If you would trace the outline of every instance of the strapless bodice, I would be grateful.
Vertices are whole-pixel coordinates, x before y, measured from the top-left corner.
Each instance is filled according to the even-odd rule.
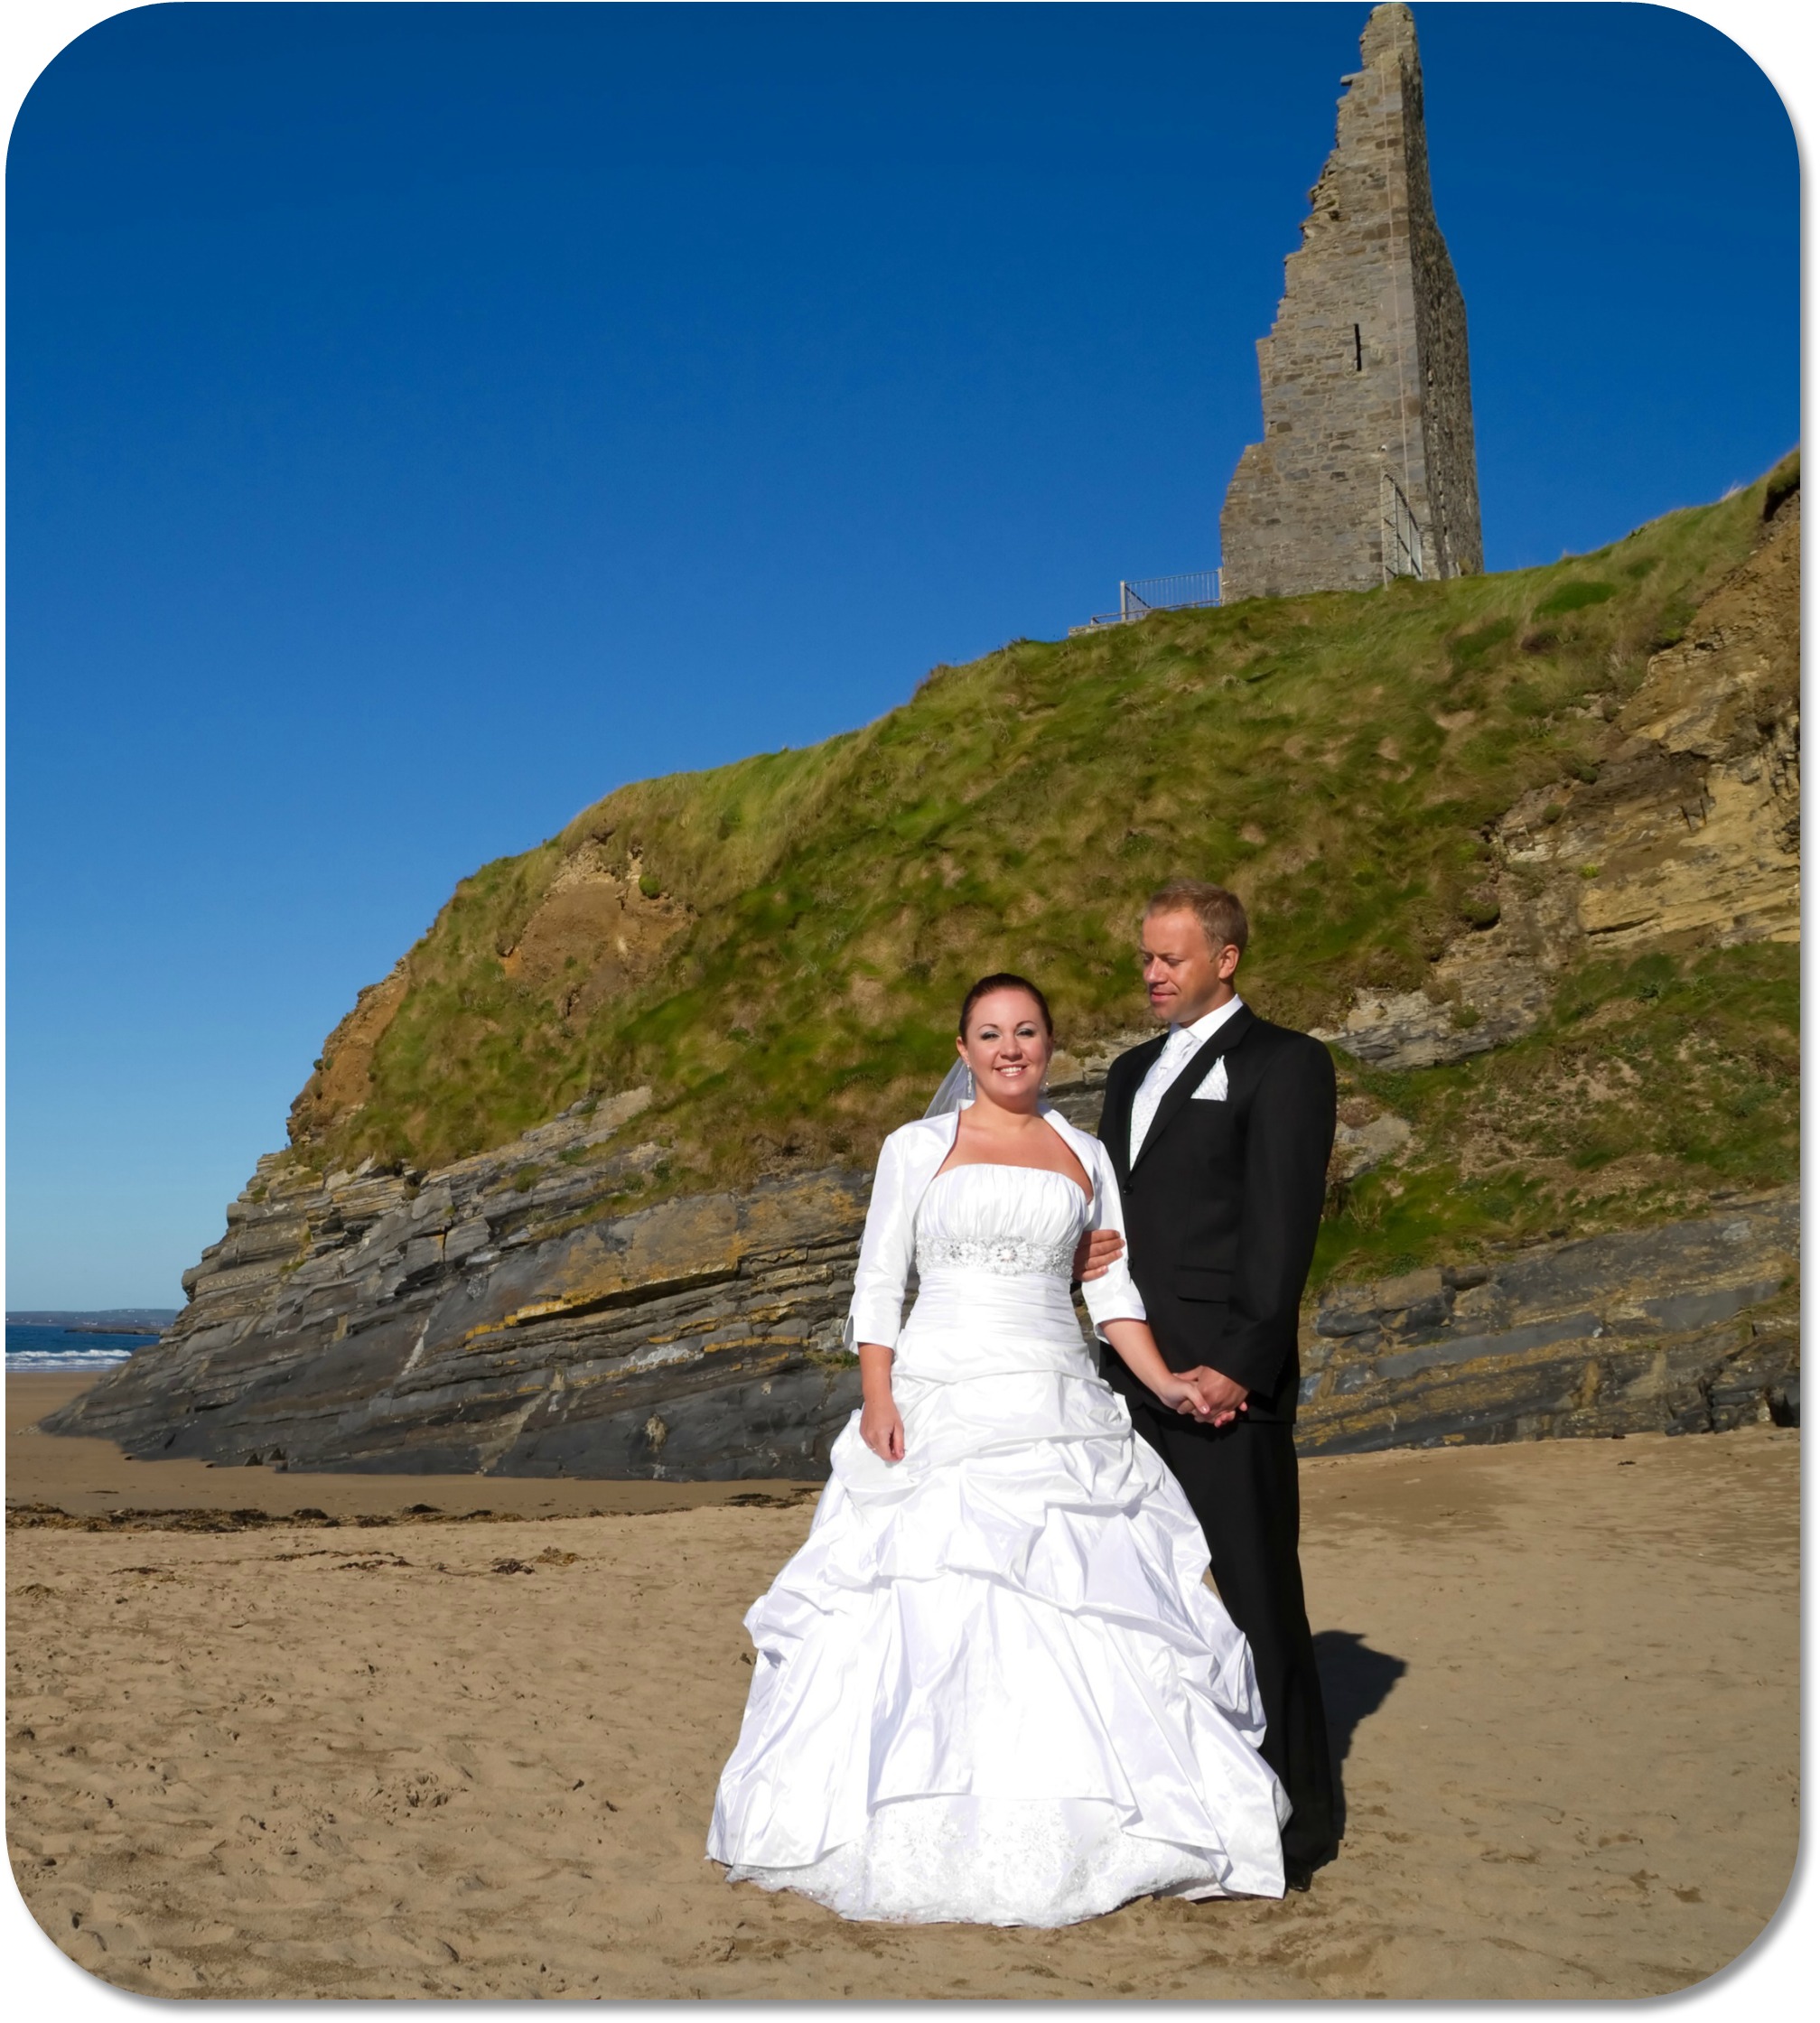
[[[984,1271],[1001,1277],[1040,1275],[1069,1280],[1074,1250],[1090,1213],[1087,1197],[1077,1183],[1059,1172],[1000,1164],[970,1163],[944,1170],[930,1185],[919,1209],[916,1225],[916,1263],[922,1281],[949,1270]]]
[[[944,1170],[929,1184],[917,1210],[914,1253],[919,1280],[917,1301],[897,1346],[901,1370],[946,1382],[1015,1368],[1047,1367],[1085,1375],[1093,1373],[1069,1291],[1074,1252],[1092,1210],[1080,1185],[1059,1172],[1003,1164],[969,1163]]]

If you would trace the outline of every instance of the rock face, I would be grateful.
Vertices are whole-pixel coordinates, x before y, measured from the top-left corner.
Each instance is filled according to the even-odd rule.
[[[1300,248],[1285,260],[1285,289],[1273,330],[1258,345],[1265,438],[1244,451],[1221,516],[1225,601],[1321,590],[1373,588],[1395,574],[1442,578],[1479,572],[1482,564],[1464,303],[1433,210],[1426,151],[1422,78],[1413,16],[1405,5],[1375,7],[1361,39],[1361,65],[1339,104],[1336,145],[1312,191]]]
[[[839,1170],[614,1214],[615,1199],[658,1157],[656,1146],[611,1147],[639,1102],[623,1097],[617,1107],[559,1118],[499,1151],[425,1175],[296,1177],[283,1154],[272,1156],[229,1213],[229,1233],[185,1278],[192,1302],[163,1342],[129,1360],[46,1426],[113,1439],[129,1454],[315,1468],[691,1479],[813,1477],[826,1472],[828,1442],[858,1401],[857,1372],[838,1351],[866,1196],[866,1177]]]
[[[1542,1246],[1492,1266],[1427,1270],[1378,1284],[1330,1288],[1304,1332],[1301,1449],[1312,1453],[1552,1437],[1724,1430],[1754,1421],[1798,1423],[1798,1197],[1794,1189],[1727,1206],[1711,1217],[1653,1230]]]
[[[275,1156],[229,1212],[229,1232],[189,1277],[191,1304],[171,1332],[46,1422],[48,1430],[114,1438],[128,1454],[312,1468],[689,1480],[825,1476],[830,1441],[859,1402],[857,1369],[839,1347],[867,1194],[867,1177],[841,1169],[613,1215],[614,1201],[657,1149],[611,1147],[639,1105],[630,1098],[542,1127],[505,1151],[423,1176],[339,1175],[301,1181]],[[1498,1263],[1331,1290],[1304,1323],[1302,1446],[1313,1452],[1647,1430],[1688,1431],[1798,1416],[1796,1196],[1792,1190],[1665,1229],[1547,1246]],[[1408,1127],[1386,1115],[1342,1131],[1334,1172],[1347,1179],[1401,1150]],[[1084,1124],[1096,1120],[1106,1062],[1059,1060],[1058,1105]]]
[[[46,1423],[48,1430],[116,1439],[129,1455],[315,1468],[679,1479],[801,1478],[826,1474],[828,1444],[859,1401],[858,1371],[841,1342],[871,1177],[837,1168],[742,1191],[675,1198],[644,1209],[621,1206],[662,1155],[655,1143],[619,1144],[650,1100],[644,1090],[574,1109],[498,1151],[426,1173],[300,1173],[287,1154],[270,1155],[228,1213],[228,1232],[183,1278],[191,1303],[156,1347],[136,1356]],[[1107,1065],[1136,1032],[1079,1059],[1058,1053],[1050,1080],[1058,1108],[1087,1125],[1096,1122]]]
[[[1686,636],[1651,657],[1645,679],[1617,717],[1596,780],[1517,804],[1499,827],[1513,900],[1539,881],[1551,903],[1534,907],[1529,936],[1539,955],[1554,957],[1578,942],[1593,952],[1799,939],[1799,606],[1800,494],[1795,491],[1778,508],[1759,549],[1701,606]]]
[[[1549,990],[1537,966],[1527,962],[1514,962],[1469,976],[1472,995],[1451,1000],[1438,989],[1433,997],[1422,991],[1400,993],[1359,990],[1340,1025],[1316,1035],[1369,1066],[1402,1071],[1458,1060],[1522,1037],[1535,1029],[1547,1008]]]
[[[839,1345],[869,1182],[844,1166],[639,1207],[666,1155],[632,1129],[651,1098],[642,1088],[579,1105],[499,1149],[431,1170],[313,1172],[297,1152],[270,1156],[228,1214],[228,1233],[183,1279],[191,1303],[160,1343],[122,1365],[46,1425],[117,1440],[127,1453],[318,1468],[723,1479],[817,1477],[859,1390]],[[1494,828],[1496,872],[1473,929],[1445,948],[1425,992],[1360,993],[1328,1039],[1369,1064],[1399,1069],[1450,1060],[1523,1036],[1545,1014],[1553,973],[1599,951],[1683,950],[1798,937],[1798,479],[1769,487],[1763,539],[1654,657],[1577,780],[1525,797]],[[1792,1192],[1644,1235],[1603,1236],[1389,1285],[1331,1291],[1306,1332],[1303,1444],[1314,1450],[1733,1423],[1798,1412]],[[548,887],[499,959],[583,993],[616,989],[680,931],[682,906],[595,852]],[[294,1116],[294,1142],[309,1148],[308,1121],[360,1106],[404,989],[401,971],[360,996]],[[1411,1126],[1359,1094],[1343,1107],[1331,1179],[1342,1184],[1405,1154]],[[1550,623],[1613,592],[1592,571],[1645,570],[1619,544],[1539,605],[1510,653],[1547,653]],[[1052,1065],[1051,1095],[1073,1122],[1095,1124],[1107,1065],[1135,1032]]]
[[[1799,490],[1778,501],[1758,549],[1701,604],[1685,636],[1649,657],[1642,682],[1611,722],[1593,777],[1528,795],[1506,814],[1492,836],[1498,866],[1484,910],[1489,926],[1460,936],[1437,964],[1426,992],[1358,993],[1340,1023],[1317,1035],[1374,1067],[1402,1070],[1460,1059],[1527,1034],[1547,1012],[1550,974],[1587,956],[1799,939]],[[1539,616],[1525,648],[1546,651],[1546,618]],[[1589,567],[1588,589],[1602,587]]]
[[[650,975],[689,918],[688,909],[673,898],[651,890],[637,849],[618,870],[598,842],[589,842],[568,856],[513,939],[498,941],[493,949],[504,975],[546,987],[562,1021],[576,1020]],[[289,1131],[294,1143],[308,1142],[358,1112],[370,1097],[372,1060],[411,988],[408,956],[379,983],[360,990],[354,1007],[330,1035],[313,1074],[293,1104]]]

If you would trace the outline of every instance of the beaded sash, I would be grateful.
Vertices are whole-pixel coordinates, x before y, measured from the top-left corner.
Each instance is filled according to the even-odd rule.
[[[915,1254],[919,1273],[947,1265],[983,1270],[1003,1276],[1050,1275],[1067,1281],[1071,1278],[1075,1242],[1050,1245],[1034,1240],[1006,1237],[954,1237],[919,1235]]]

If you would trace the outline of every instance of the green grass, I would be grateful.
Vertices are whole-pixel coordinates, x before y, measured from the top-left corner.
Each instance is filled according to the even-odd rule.
[[[1367,1176],[1330,1205],[1317,1255],[1315,1279],[1369,1277],[1405,1268],[1404,1260],[1468,1259],[1481,1251],[1699,1211],[1713,1190],[1749,1192],[1794,1182],[1799,1172],[1799,949],[1790,945],[1759,944],[1685,958],[1656,954],[1629,964],[1587,964],[1560,978],[1548,1021],[1524,1040],[1452,1066],[1390,1076],[1348,1065],[1342,1084],[1412,1122],[1417,1151],[1404,1166]]]
[[[1618,594],[1618,586],[1610,583],[1594,580],[1576,580],[1563,583],[1535,606],[1535,616],[1543,617],[1578,611],[1608,601]],[[1650,572],[1646,568],[1637,572],[1632,580],[1638,580]],[[1627,574],[1636,569],[1633,564]]]
[[[1653,647],[1750,548],[1765,501],[1763,487],[1650,524],[1595,558],[1527,572],[1184,611],[1062,642],[1018,641],[966,667],[938,667],[899,710],[820,746],[636,784],[588,809],[543,845],[466,878],[408,959],[409,991],[374,1053],[369,1100],[301,1151],[312,1164],[352,1164],[366,1153],[425,1167],[503,1142],[588,1093],[649,1085],[657,1101],[635,1128],[671,1147],[667,1189],[721,1184],[835,1159],[869,1160],[882,1133],[917,1110],[948,1061],[953,1008],[972,976],[1002,966],[1028,971],[1050,990],[1066,1044],[1143,1023],[1133,943],[1143,895],[1170,874],[1214,875],[1240,890],[1255,916],[1246,994],[1274,1017],[1306,1027],[1336,1014],[1358,985],[1411,988],[1462,927],[1487,925],[1490,824],[1526,791],[1591,775],[1601,726],[1574,706],[1631,691]],[[584,846],[645,895],[687,909],[657,973],[585,1015],[564,1012],[574,974],[537,987],[504,965],[560,868]],[[1349,1238],[1373,1254],[1456,1213],[1448,1181],[1411,1178],[1401,1204],[1367,1181],[1348,1207]],[[1554,1213],[1514,1182],[1463,1176],[1456,1189],[1484,1229]],[[1449,1072],[1467,1089],[1495,1070],[1474,1065]],[[1719,1157],[1707,1140],[1677,1158]]]

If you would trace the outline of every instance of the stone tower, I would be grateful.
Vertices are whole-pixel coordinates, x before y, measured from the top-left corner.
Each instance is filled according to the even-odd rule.
[[[1441,579],[1480,571],[1482,559],[1463,298],[1434,216],[1428,172],[1420,67],[1414,19],[1406,5],[1375,6],[1361,37],[1362,69],[1344,79],[1335,146],[1311,194],[1300,248],[1285,259],[1285,288],[1271,334],[1258,342],[1265,439],[1245,449],[1222,509],[1223,600],[1377,586],[1398,573]]]

